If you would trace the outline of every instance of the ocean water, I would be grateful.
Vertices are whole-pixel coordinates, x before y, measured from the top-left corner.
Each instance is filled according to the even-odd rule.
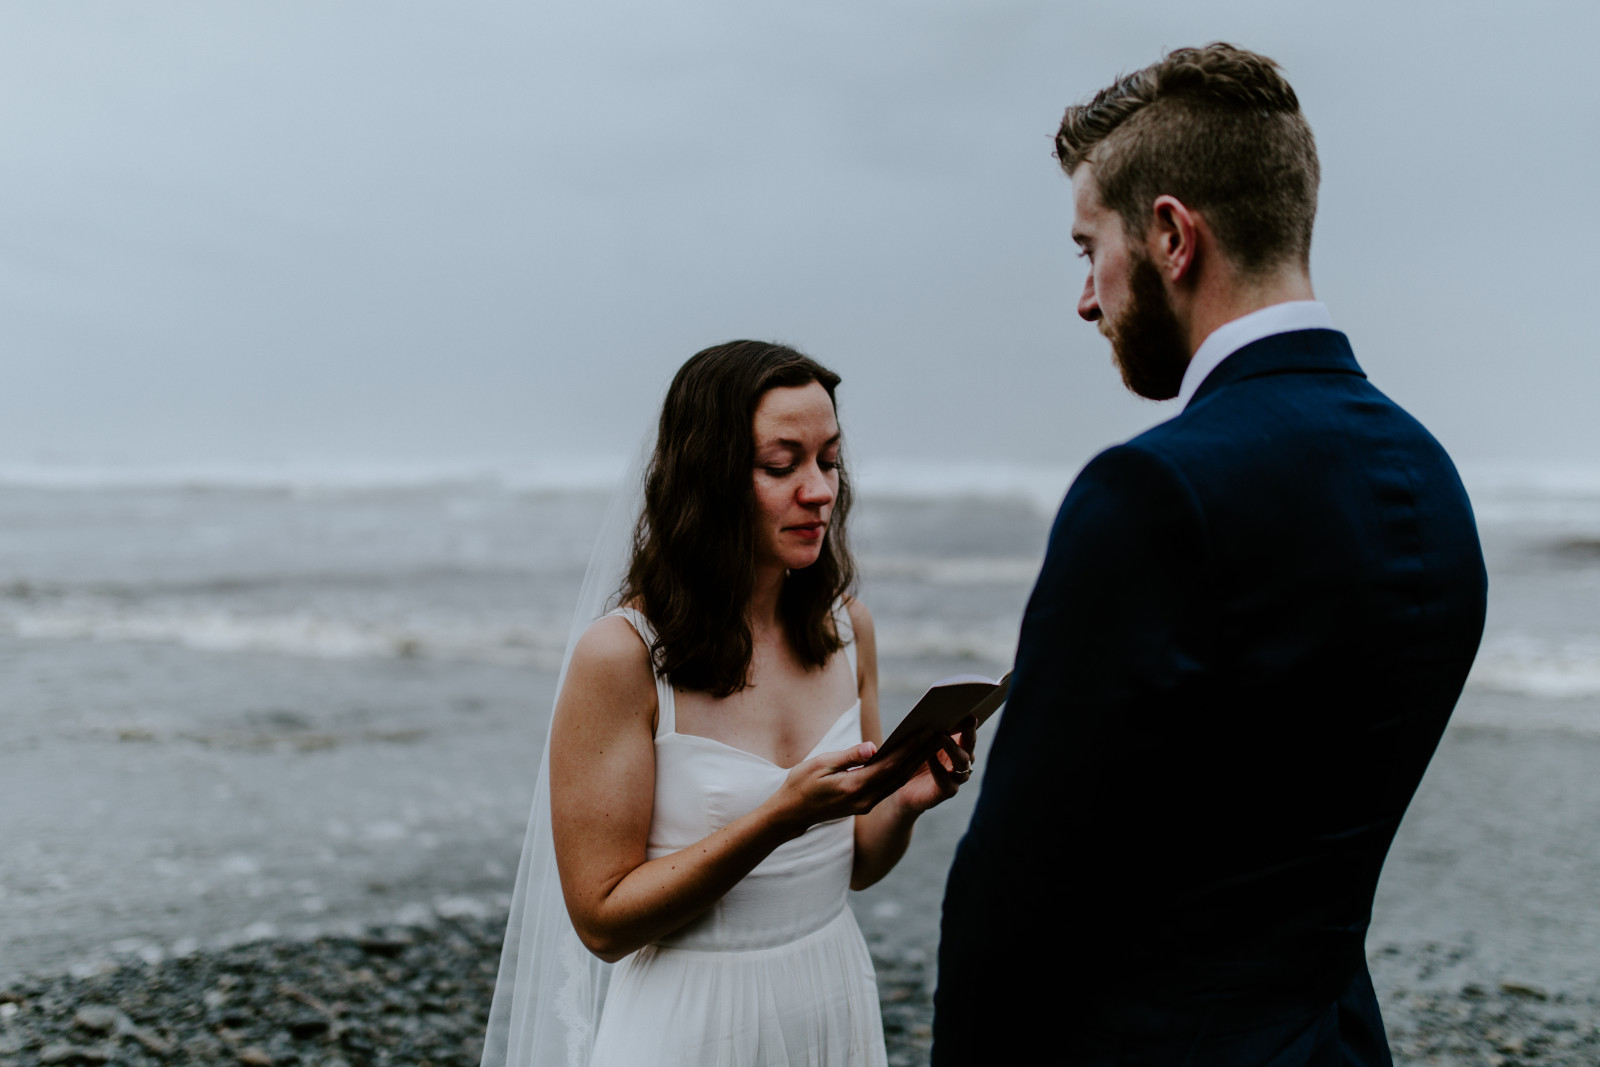
[[[437,914],[487,912],[505,903],[571,612],[615,464],[599,460],[555,469],[303,470],[0,468],[0,976],[185,951],[206,943]],[[881,468],[863,475],[853,529],[865,599],[876,617],[888,723],[933,679],[1005,670],[1055,506],[1071,471],[976,467],[964,469]],[[1468,472],[1492,573],[1489,630],[1456,726],[1600,736],[1600,478],[1566,471]],[[884,898],[872,906],[890,920],[902,905]]]
[[[509,474],[427,472],[303,473],[160,471],[146,474],[64,471],[49,485],[42,471],[0,471],[0,635],[31,641],[69,643],[91,657],[107,644],[165,645],[218,654],[255,653],[295,658],[355,660],[414,659],[551,669],[559,665],[590,546],[609,499],[610,488],[554,485]],[[855,543],[880,621],[880,645],[889,659],[972,659],[994,667],[1010,658],[1020,603],[1042,554],[1047,517],[1034,488],[1015,476],[980,496],[969,489],[943,501],[922,490],[870,493],[852,522]]]
[[[0,636],[25,642],[62,642],[92,660],[109,644],[163,645],[222,655],[248,653],[317,660],[421,659],[551,669],[559,664],[591,541],[607,505],[613,462],[601,459],[557,469],[103,469],[0,466]],[[867,479],[852,525],[867,600],[877,614],[881,652],[889,661],[967,661],[990,669],[1009,661],[1018,615],[1042,554],[1048,523],[1071,472],[999,467],[959,469],[939,488],[937,470],[892,466]],[[1472,684],[1549,700],[1600,695],[1600,473],[1489,469],[1469,478],[1493,577],[1490,625]]]

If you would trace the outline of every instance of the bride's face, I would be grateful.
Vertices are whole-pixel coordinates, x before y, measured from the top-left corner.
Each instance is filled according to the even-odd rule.
[[[832,402],[822,384],[814,381],[803,386],[773,388],[762,396],[753,419],[755,459],[754,480],[757,566],[799,570],[816,562],[820,554],[839,485],[839,431]]]

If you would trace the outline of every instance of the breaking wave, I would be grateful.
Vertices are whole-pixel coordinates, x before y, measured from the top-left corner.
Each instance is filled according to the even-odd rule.
[[[415,618],[397,621],[345,618],[316,613],[253,613],[208,606],[163,606],[133,607],[94,597],[72,597],[53,603],[0,605],[0,632],[28,639],[152,643],[174,645],[199,651],[225,653],[259,653],[327,659],[397,659],[414,658],[520,666],[553,671],[559,667],[567,636],[566,626],[540,626],[523,622],[481,622],[444,618]]]

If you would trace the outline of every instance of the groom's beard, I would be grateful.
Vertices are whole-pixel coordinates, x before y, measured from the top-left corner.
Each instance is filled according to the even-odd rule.
[[[1177,397],[1190,357],[1186,338],[1169,301],[1159,272],[1149,258],[1138,255],[1133,261],[1129,283],[1129,301],[1122,315],[1105,323],[1105,331],[1112,345],[1113,359],[1127,387],[1139,396],[1155,400]]]

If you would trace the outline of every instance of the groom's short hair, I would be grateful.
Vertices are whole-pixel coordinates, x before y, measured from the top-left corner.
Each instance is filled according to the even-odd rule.
[[[1226,254],[1242,272],[1257,273],[1290,262],[1307,267],[1320,173],[1313,135],[1299,108],[1297,96],[1273,59],[1217,41],[1204,47],[1173,50],[1157,63],[1122,77],[1084,104],[1068,107],[1056,138],[1056,155],[1068,176],[1089,161],[1101,202],[1119,215],[1131,236],[1146,233],[1155,198],[1169,194],[1204,215]]]

